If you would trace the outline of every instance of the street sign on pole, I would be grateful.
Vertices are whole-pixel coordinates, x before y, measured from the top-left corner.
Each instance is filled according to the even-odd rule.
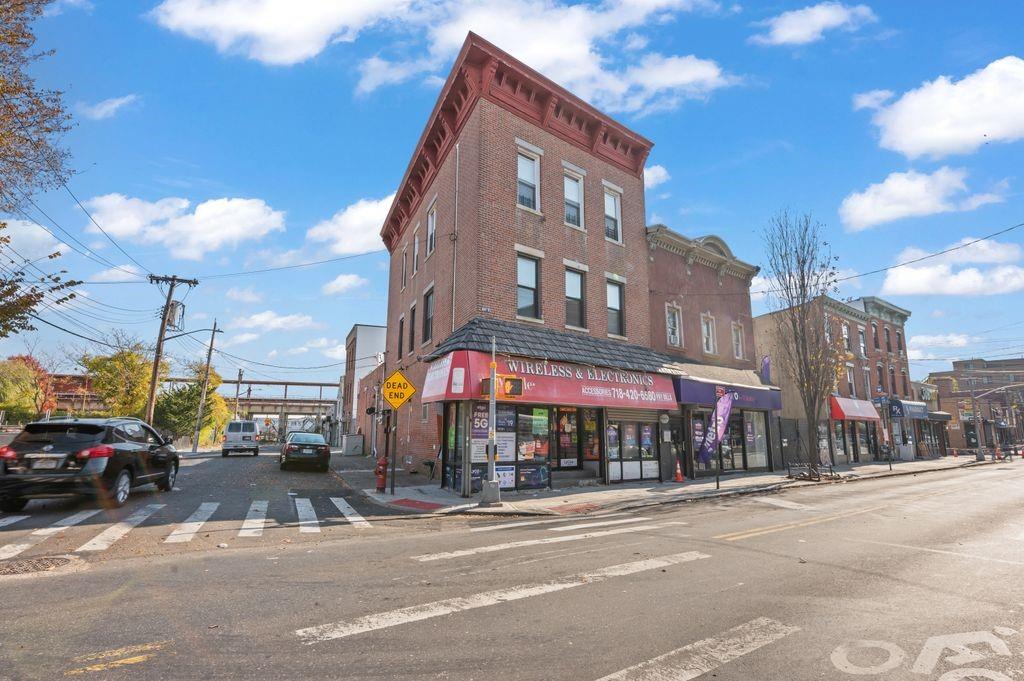
[[[382,389],[384,398],[393,409],[397,410],[409,400],[417,390],[400,370],[396,370],[384,381]]]

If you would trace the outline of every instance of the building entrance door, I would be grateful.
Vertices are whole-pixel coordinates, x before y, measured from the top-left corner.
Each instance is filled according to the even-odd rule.
[[[552,462],[552,469],[557,470],[575,470],[580,468],[579,435],[578,409],[574,408],[560,408],[556,408],[556,455]]]

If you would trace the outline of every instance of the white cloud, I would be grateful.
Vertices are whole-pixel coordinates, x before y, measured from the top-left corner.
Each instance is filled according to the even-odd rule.
[[[91,120],[104,120],[112,117],[118,113],[121,109],[135,102],[139,99],[137,94],[130,94],[121,97],[111,98],[101,101],[95,104],[78,103],[77,107],[82,116]]]
[[[623,48],[630,51],[641,50],[647,47],[649,40],[644,36],[637,33],[630,33],[623,44]]]
[[[342,255],[355,255],[385,249],[380,236],[380,231],[396,194],[392,193],[381,199],[361,199],[334,214],[330,219],[322,221],[310,229],[306,235],[309,240],[320,242],[328,242],[332,253]]]
[[[30,221],[13,219],[15,220],[0,220],[7,225],[5,229],[0,230],[0,237],[10,238],[9,249],[13,251],[10,255],[16,259],[20,257],[29,260],[35,260],[46,257],[54,253],[66,254],[71,250],[68,246],[54,237],[40,226]]]
[[[329,358],[340,361],[344,360],[346,356],[346,350],[344,344],[339,343],[330,347],[323,349],[322,354]]]
[[[968,236],[948,246],[936,250],[950,252],[928,259],[931,264],[943,263],[958,264],[1001,264],[1017,262],[1024,256],[1024,252],[1019,244],[992,240],[976,241],[977,237]],[[904,262],[920,258],[929,255],[930,251],[915,247],[907,247],[896,256],[896,262]]]
[[[98,223],[114,237],[124,237],[142,242],[164,245],[175,259],[201,260],[206,253],[228,246],[236,247],[241,243],[258,240],[271,232],[284,230],[284,213],[273,209],[260,199],[226,198],[209,200],[198,204],[192,212],[187,212],[191,204],[187,199],[172,197],[153,202],[114,193],[92,198],[86,203]],[[88,224],[86,230],[93,233],[99,232],[94,225]]]
[[[87,281],[100,282],[116,282],[137,281],[145,277],[141,269],[131,264],[123,264],[113,268],[107,269],[97,273],[89,277]]]
[[[319,337],[306,342],[305,347],[315,349],[323,348],[337,344],[337,340],[330,339],[323,337]]]
[[[261,337],[261,334],[253,332],[243,332],[229,337],[219,343],[220,347],[231,347],[251,342]]]
[[[644,168],[644,184],[646,189],[651,189],[671,179],[671,177],[666,168],[660,165],[654,165]]]
[[[310,315],[295,313],[297,314],[282,315],[268,310],[245,317],[236,317],[228,324],[228,328],[256,328],[264,331],[273,330],[293,330],[318,327]]]
[[[214,45],[219,52],[244,55],[269,65],[291,65],[313,58],[333,42],[353,42],[361,31],[386,21],[399,18],[408,12],[415,3],[411,0],[323,0],[296,2],[288,0],[164,0],[152,12],[152,16],[165,28]]]
[[[987,143],[1010,143],[1024,138],[1024,59],[1014,56],[1008,56],[993,62],[958,81],[943,75],[901,95],[899,99],[875,112],[871,120],[880,132],[880,147],[898,152],[912,159],[924,156],[939,158],[954,154],[972,153]]]
[[[341,274],[332,280],[324,284],[321,289],[322,293],[329,295],[338,295],[366,285],[370,282],[361,276],[353,274]]]
[[[869,109],[878,109],[883,104],[895,95],[891,90],[879,89],[866,92],[855,94],[852,101],[854,110]]]
[[[952,348],[965,347],[972,341],[972,337],[966,334],[958,333],[948,333],[950,334],[927,335],[919,335],[911,336],[908,340],[908,348]]]
[[[267,353],[267,358],[271,358],[271,359],[277,356],[279,352],[275,349]]]
[[[255,291],[251,287],[243,288],[231,287],[225,293],[225,297],[230,300],[247,303],[257,303],[263,300],[262,295]]]
[[[750,42],[763,45],[803,45],[822,40],[826,31],[841,29],[847,31],[854,31],[869,23],[877,21],[877,17],[867,5],[848,6],[838,2],[824,2],[797,10],[788,11],[757,24],[768,29],[765,33],[756,34],[750,38]]]
[[[91,11],[94,7],[93,3],[89,0],[56,0],[44,8],[43,13],[43,17],[52,17],[57,16],[63,13],[64,9],[80,9],[86,11]]]
[[[955,211],[968,211],[989,203],[1004,201],[1004,196],[999,192],[1005,190],[1006,184],[997,185],[998,191],[957,198],[968,190],[966,184],[967,170],[944,167],[930,174],[914,171],[890,173],[883,182],[870,185],[865,191],[852,193],[844,199],[839,209],[841,220],[849,231],[862,231],[890,221],[911,217],[917,217]]]
[[[938,251],[957,249],[918,264],[895,268],[888,272],[882,288],[882,295],[999,295],[1024,290],[1024,268],[1016,264],[1024,255],[1024,250],[1017,244],[987,240],[964,246],[974,240],[973,236],[965,238]],[[910,247],[897,254],[897,263],[928,255],[922,248]],[[988,267],[962,267],[965,265],[991,265]],[[944,316],[943,312],[936,310],[931,316]]]
[[[309,349],[305,347],[299,347],[293,347],[286,351],[288,355],[295,355],[307,353]]]

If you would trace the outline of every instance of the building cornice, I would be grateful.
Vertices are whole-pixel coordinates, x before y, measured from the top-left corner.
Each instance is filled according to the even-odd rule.
[[[695,263],[709,267],[717,271],[719,276],[728,275],[745,281],[748,285],[754,276],[760,271],[759,267],[740,260],[734,256],[724,240],[714,235],[691,239],[663,225],[659,224],[647,227],[647,237],[651,249],[659,248],[680,256],[685,260],[688,268]]]
[[[479,99],[484,98],[573,145],[639,178],[653,143],[617,122],[563,88],[471,31],[467,37],[424,128],[381,230],[381,235],[388,250],[393,251],[396,242],[422,201],[426,190],[435,177]]]

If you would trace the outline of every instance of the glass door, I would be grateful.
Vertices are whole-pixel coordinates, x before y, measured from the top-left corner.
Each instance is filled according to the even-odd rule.
[[[560,408],[556,408],[556,441],[557,447],[556,456],[552,463],[555,470],[574,470],[580,468],[578,413],[576,408]]]

